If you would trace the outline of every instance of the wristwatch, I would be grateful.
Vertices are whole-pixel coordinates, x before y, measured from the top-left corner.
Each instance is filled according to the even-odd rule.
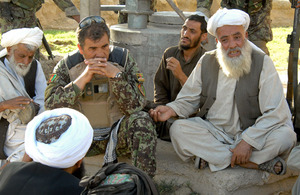
[[[114,78],[121,78],[121,76],[122,72],[118,72],[115,76]]]

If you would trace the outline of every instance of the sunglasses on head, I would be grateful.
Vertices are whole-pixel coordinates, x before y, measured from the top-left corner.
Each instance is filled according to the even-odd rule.
[[[89,16],[85,18],[81,21],[80,20],[79,27],[81,29],[87,27],[88,27],[93,23],[105,23],[105,21],[102,17],[98,16]]]

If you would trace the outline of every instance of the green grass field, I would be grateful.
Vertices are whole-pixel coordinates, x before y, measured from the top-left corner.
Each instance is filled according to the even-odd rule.
[[[289,48],[290,46],[287,42],[287,37],[292,31],[292,27],[277,27],[279,28],[274,28],[272,29],[273,33],[273,40],[267,44],[267,46],[270,52],[270,56],[272,59],[277,69],[287,69],[288,63]]]
[[[50,30],[45,30],[44,33],[47,40],[52,51],[53,55],[62,55],[62,56],[76,49],[77,47],[77,41],[76,34],[74,31],[70,31]],[[46,56],[46,51],[43,47],[42,49],[42,54],[43,52]]]

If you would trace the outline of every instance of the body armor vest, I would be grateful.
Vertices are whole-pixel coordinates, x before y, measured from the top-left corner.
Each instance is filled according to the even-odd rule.
[[[76,103],[75,107],[86,116],[94,129],[110,128],[114,122],[115,122],[124,115],[121,113],[114,94],[111,89],[111,84],[109,78],[99,75],[95,75],[90,82],[86,84],[83,94]],[[123,71],[127,58],[127,50],[122,48],[116,47],[111,47],[110,57],[108,61],[113,63],[115,65],[122,71]],[[81,62],[74,66],[71,66],[67,63],[69,69],[69,73],[71,81],[73,81],[84,71],[86,66],[84,62],[80,60]],[[78,59],[81,58],[83,59],[82,55],[78,52],[77,57],[73,56],[73,57]]]

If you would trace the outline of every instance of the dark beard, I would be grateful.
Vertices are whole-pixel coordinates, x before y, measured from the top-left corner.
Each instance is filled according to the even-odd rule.
[[[194,41],[196,42],[191,42],[191,44],[187,45],[181,45],[181,41],[180,40],[178,44],[179,48],[179,49],[184,50],[186,50],[197,47],[200,41],[201,37],[201,34],[197,40]]]
[[[187,46],[180,45],[180,42],[179,44],[179,48],[182,50],[187,50],[191,48],[189,45]]]
[[[79,179],[82,179],[83,176],[85,176],[85,169],[84,162],[82,162],[80,167],[75,171],[71,174]]]

